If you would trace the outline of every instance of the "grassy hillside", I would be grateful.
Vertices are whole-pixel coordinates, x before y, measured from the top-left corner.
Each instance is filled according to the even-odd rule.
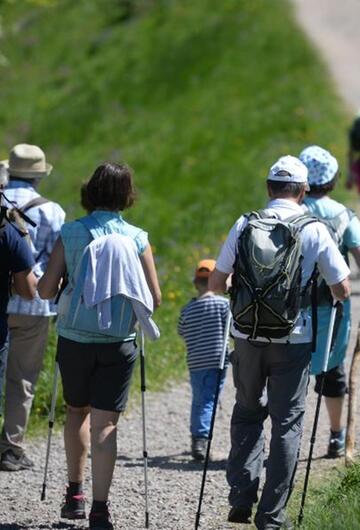
[[[304,511],[304,517],[302,527],[307,530],[316,530],[320,529],[333,530],[360,530],[360,504],[359,500],[360,490],[360,463],[358,459],[356,464],[348,469],[338,466],[323,476],[316,475],[314,471],[311,475],[310,486],[308,493]],[[290,502],[289,512],[294,522],[298,517],[302,488],[302,481],[299,482]]]
[[[289,3],[282,0],[262,0],[76,0],[0,1],[3,29],[0,44],[0,117],[0,155],[6,158],[8,147],[23,140],[43,146],[55,170],[43,184],[42,193],[62,203],[70,219],[81,213],[79,205],[79,185],[102,160],[125,160],[135,169],[139,198],[137,205],[126,214],[127,219],[147,229],[154,247],[165,302],[156,315],[163,335],[156,344],[148,345],[150,389],[185,373],[184,348],[176,334],[176,324],[179,308],[193,293],[191,282],[194,265],[199,258],[215,256],[225,234],[240,212],[261,206],[265,199],[264,178],[271,162],[283,153],[297,154],[304,145],[315,142],[323,144],[344,160],[346,118],[322,65],[295,25]],[[40,413],[46,400],[43,391],[48,374],[44,371],[42,385],[37,397],[36,410]],[[54,353],[51,344],[47,363]]]

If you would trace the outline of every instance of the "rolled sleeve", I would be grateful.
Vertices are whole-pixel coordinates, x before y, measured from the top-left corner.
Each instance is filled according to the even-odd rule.
[[[240,235],[246,224],[246,218],[242,215],[236,222],[231,229],[221,249],[218,257],[216,261],[216,269],[221,272],[228,274],[233,273],[233,267],[235,260],[236,253],[237,241]]]
[[[145,231],[141,230],[136,236],[134,240],[137,247],[138,253],[139,255],[143,254],[145,250],[149,243],[148,237],[148,233]]]

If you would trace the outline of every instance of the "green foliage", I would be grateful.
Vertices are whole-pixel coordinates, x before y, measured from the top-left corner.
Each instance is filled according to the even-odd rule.
[[[184,348],[176,333],[178,310],[193,294],[192,276],[195,263],[199,258],[216,256],[220,245],[229,228],[241,212],[263,205],[265,200],[264,178],[270,164],[281,154],[296,154],[307,144],[317,142],[329,148],[344,161],[346,119],[322,65],[294,24],[291,8],[285,0],[264,0],[97,0],[29,0],[25,2],[2,2],[3,37],[0,47],[8,66],[0,66],[1,113],[0,154],[5,158],[12,144],[24,141],[42,145],[55,171],[43,184],[42,193],[64,204],[70,219],[81,213],[79,202],[79,185],[102,160],[124,160],[134,167],[139,194],[138,204],[125,215],[127,219],[149,231],[157,262],[164,300],[156,316],[162,331],[162,338],[155,344],[148,344],[149,388],[159,388],[167,381],[185,374]],[[41,390],[34,410],[45,410],[45,402]],[[50,380],[44,374],[39,388],[49,389]],[[53,357],[53,349],[50,345],[48,356]]]
[[[304,513],[304,518],[302,526],[305,530],[360,530],[360,463],[358,462],[353,466],[344,470],[343,467],[337,469],[337,474],[331,469],[331,475],[318,477],[313,474],[310,482],[311,486],[308,492]],[[300,490],[298,490],[291,500],[290,511],[295,521],[299,508],[300,500]]]

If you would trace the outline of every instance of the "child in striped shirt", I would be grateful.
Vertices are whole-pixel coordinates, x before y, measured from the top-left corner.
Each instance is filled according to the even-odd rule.
[[[213,409],[226,320],[229,309],[229,302],[226,298],[216,295],[208,289],[208,279],[216,264],[215,260],[206,259],[199,262],[195,272],[194,284],[198,292],[198,296],[192,299],[182,308],[178,324],[178,331],[185,341],[187,350],[187,362],[189,370],[192,395],[190,429],[192,441],[191,452],[194,459],[200,461],[204,460],[205,456]],[[225,369],[222,375],[220,389],[222,389],[225,378]]]

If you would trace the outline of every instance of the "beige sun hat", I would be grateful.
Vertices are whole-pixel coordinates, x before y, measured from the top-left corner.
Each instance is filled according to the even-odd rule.
[[[31,179],[43,177],[48,175],[51,173],[53,166],[47,163],[46,160],[45,154],[41,148],[35,145],[23,144],[17,144],[10,150],[9,160],[2,161],[2,164],[7,164],[9,175],[13,177],[19,177],[25,179]]]

